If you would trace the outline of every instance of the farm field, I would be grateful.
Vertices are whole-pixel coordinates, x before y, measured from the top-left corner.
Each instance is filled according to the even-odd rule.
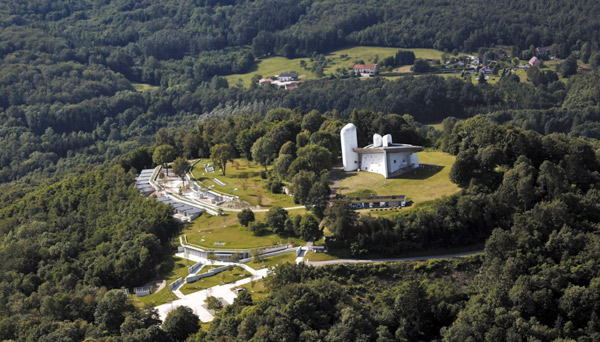
[[[245,159],[234,159],[240,165],[236,170],[232,163],[228,162],[226,168],[226,176],[223,176],[216,166],[214,173],[206,173],[203,164],[212,162],[207,159],[202,159],[197,163],[192,171],[193,176],[207,188],[232,195],[238,196],[241,199],[249,203],[254,207],[259,207],[263,209],[268,209],[274,206],[289,207],[296,207],[292,197],[284,194],[274,194],[265,189],[266,180],[260,178],[260,173],[264,168]],[[225,185],[219,184],[212,179],[217,179]]]
[[[348,196],[373,195],[383,196],[388,195],[407,195],[407,202],[418,203],[434,199],[453,194],[459,191],[459,187],[449,181],[449,173],[456,157],[446,153],[434,151],[425,151],[419,153],[419,162],[422,164],[431,164],[427,166],[393,179],[386,179],[381,175],[368,172],[348,172],[341,175],[342,179],[339,181],[338,188],[341,193]]]
[[[296,71],[302,80],[316,79],[317,77],[312,71],[306,70],[300,67],[300,62],[305,61],[310,67],[311,63],[309,58],[298,58],[290,59],[283,57],[268,57],[270,58],[259,59],[250,72],[243,74],[234,74],[225,76],[230,86],[235,85],[240,78],[243,82],[244,87],[249,87],[253,76],[257,74],[261,75],[263,77],[271,77],[287,71]]]
[[[442,52],[434,49],[409,49],[389,47],[363,46],[359,46],[339,50],[329,53],[325,57],[331,61],[328,67],[323,70],[326,75],[334,72],[339,68],[344,68],[348,69],[352,68],[356,61],[362,60],[365,63],[374,63],[376,57],[380,59],[394,55],[399,50],[409,50],[415,53],[416,58],[431,59],[441,59]],[[249,87],[253,76],[258,74],[264,77],[270,77],[286,71],[296,71],[301,80],[317,79],[319,77],[313,72],[300,67],[300,62],[305,61],[309,70],[311,66],[310,58],[298,58],[290,59],[283,57],[270,57],[258,60],[250,72],[243,74],[234,74],[225,76],[230,86],[234,85],[241,79],[243,83],[244,87]]]
[[[231,212],[227,212],[222,216],[202,215],[191,222],[186,224],[181,234],[186,235],[189,243],[195,245],[206,248],[217,249],[250,249],[286,243],[303,244],[303,240],[296,238],[283,238],[275,234],[256,236],[245,227],[240,225],[237,218],[237,213]],[[266,214],[265,212],[255,212],[256,221],[264,221]],[[289,212],[292,217],[296,215],[304,212],[304,210],[296,211]]]

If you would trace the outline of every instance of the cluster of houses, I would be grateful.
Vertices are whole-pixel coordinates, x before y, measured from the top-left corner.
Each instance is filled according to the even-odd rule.
[[[262,87],[268,86],[271,87],[275,87],[278,89],[284,89],[289,90],[297,88],[298,80],[298,76],[296,72],[283,72],[276,76],[276,79],[268,78],[263,78],[259,80],[259,86]]]

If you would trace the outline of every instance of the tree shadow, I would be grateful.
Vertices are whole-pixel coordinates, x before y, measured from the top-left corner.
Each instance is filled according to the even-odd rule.
[[[430,164],[420,164],[420,167],[416,169],[406,173],[397,176],[390,179],[404,179],[423,180],[431,177],[440,172],[446,167],[442,166]]]

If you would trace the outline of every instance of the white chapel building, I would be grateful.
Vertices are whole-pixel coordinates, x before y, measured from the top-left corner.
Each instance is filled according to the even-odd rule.
[[[373,144],[360,148],[358,147],[357,136],[357,130],[354,124],[350,123],[343,127],[340,134],[341,138],[341,146],[344,171],[354,171],[358,170],[372,172],[380,174],[387,178],[396,176],[419,166],[418,155],[416,152],[422,151],[422,147],[408,144],[393,143],[390,133],[383,136],[374,133],[373,140]]]

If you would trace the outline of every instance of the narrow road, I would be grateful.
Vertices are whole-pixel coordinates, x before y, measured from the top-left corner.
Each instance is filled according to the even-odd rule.
[[[343,259],[323,261],[319,261],[311,262],[309,261],[305,263],[312,266],[321,266],[337,264],[350,263],[368,263],[385,262],[408,261],[419,261],[437,259],[455,258],[462,257],[479,254],[484,252],[484,250],[476,250],[476,251],[448,254],[444,254],[429,256],[410,257],[398,258],[369,259]]]

